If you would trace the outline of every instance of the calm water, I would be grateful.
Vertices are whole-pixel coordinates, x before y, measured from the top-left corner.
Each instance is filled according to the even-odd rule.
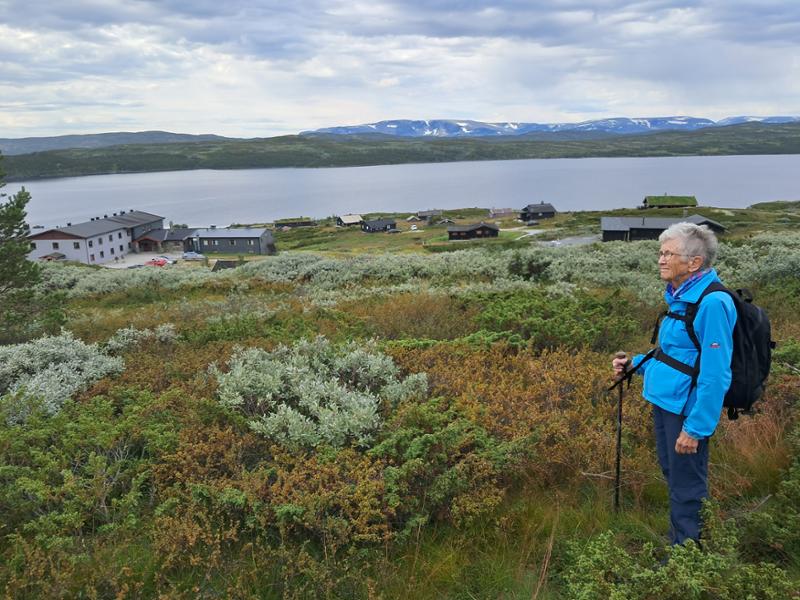
[[[279,218],[297,216],[323,217],[338,214],[388,211],[407,212],[435,208],[486,207],[518,207],[541,201],[553,203],[559,211],[610,209],[637,206],[646,194],[695,195],[701,205],[738,208],[763,201],[800,199],[800,155],[652,158],[602,158],[495,161],[321,169],[261,169],[226,171],[209,170],[82,177],[8,184],[4,191],[14,193],[22,184],[33,194],[29,209],[29,223],[50,226],[79,222],[121,210],[136,209],[155,213],[175,222],[196,225],[266,222]]]

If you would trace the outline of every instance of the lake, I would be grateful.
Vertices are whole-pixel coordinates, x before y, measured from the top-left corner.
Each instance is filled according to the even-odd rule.
[[[424,209],[474,207],[518,208],[541,201],[551,203],[560,211],[598,210],[637,206],[647,194],[695,195],[703,206],[742,208],[761,201],[800,200],[800,155],[701,157],[546,159],[421,164],[321,169],[272,169],[175,171],[155,173],[107,175],[9,183],[3,191],[14,194],[23,184],[33,195],[28,208],[30,224],[55,226],[78,222],[124,210],[137,209],[164,216],[166,220],[196,226],[267,222],[280,218],[300,216],[319,218],[337,214],[379,212],[414,212]]]

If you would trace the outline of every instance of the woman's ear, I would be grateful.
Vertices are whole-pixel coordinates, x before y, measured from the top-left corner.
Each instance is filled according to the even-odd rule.
[[[699,256],[690,257],[690,261],[688,263],[688,269],[691,274],[700,270],[703,264],[703,258]]]

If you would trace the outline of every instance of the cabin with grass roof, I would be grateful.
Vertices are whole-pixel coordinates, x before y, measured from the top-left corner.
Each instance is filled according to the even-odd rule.
[[[309,217],[296,217],[294,218],[287,218],[275,220],[274,225],[275,228],[287,228],[308,227],[312,227],[318,225],[315,221]]]
[[[641,207],[643,209],[654,208],[674,208],[697,207],[697,200],[695,196],[681,196],[665,195],[667,194],[660,196],[646,196]]]

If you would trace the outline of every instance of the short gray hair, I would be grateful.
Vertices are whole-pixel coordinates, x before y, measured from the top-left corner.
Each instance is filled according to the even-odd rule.
[[[714,263],[718,248],[718,241],[712,230],[706,225],[699,225],[688,222],[680,222],[672,225],[659,235],[659,242],[663,243],[669,240],[679,240],[681,252],[691,257],[698,256],[703,259],[702,268],[710,268]]]

